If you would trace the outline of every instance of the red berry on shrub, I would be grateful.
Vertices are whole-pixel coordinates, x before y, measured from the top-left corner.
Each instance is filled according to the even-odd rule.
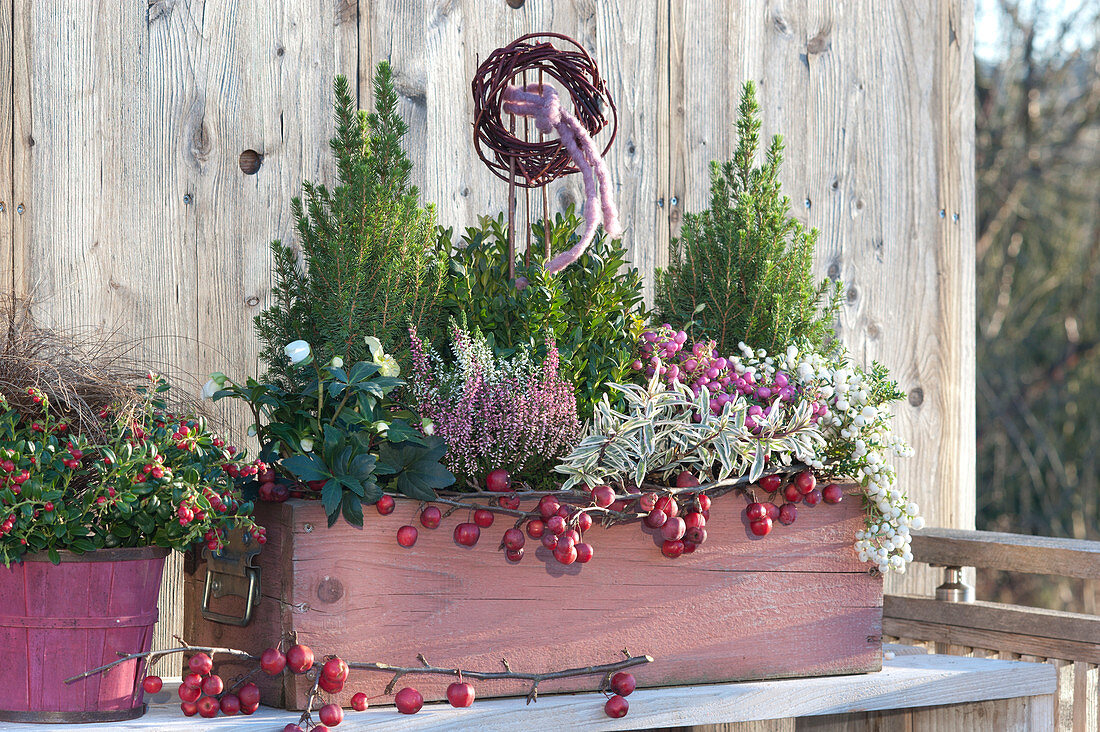
[[[395,510],[395,500],[392,496],[384,494],[376,503],[376,509],[380,515],[387,515],[391,513]]]
[[[227,716],[232,716],[237,714],[240,712],[241,706],[239,699],[235,694],[227,694],[221,698],[220,706],[221,712]]]
[[[326,661],[322,667],[322,677],[330,680],[343,682],[348,678],[349,670],[348,664],[338,657],[334,657]]]
[[[778,505],[772,502],[764,502],[767,517],[773,521],[778,520],[780,510]]]
[[[211,673],[213,665],[211,657],[205,653],[201,652],[191,657],[188,664],[191,671],[201,676]]]
[[[772,530],[772,523],[771,519],[766,517],[762,518],[762,519],[750,522],[750,528],[753,534],[757,536],[765,536]]]
[[[683,554],[685,546],[683,540],[667,540],[663,542],[661,551],[664,556],[671,558],[677,558]]]
[[[190,717],[195,716],[198,712],[198,708],[194,701],[183,701],[180,705],[182,711],[185,716]]]
[[[244,715],[250,715],[257,711],[259,707],[259,703],[258,702],[254,704],[247,704],[242,703],[241,706],[240,713]]]
[[[655,508],[645,517],[644,522],[649,528],[659,528],[664,525],[667,520],[667,515],[662,510]]]
[[[581,533],[591,528],[593,521],[590,515],[586,512],[580,512],[577,517],[577,528]]]
[[[548,495],[540,499],[538,507],[541,515],[544,520],[556,514],[556,513],[560,507],[560,502],[554,496]]]
[[[566,565],[572,564],[578,557],[577,549],[571,543],[567,544],[567,548],[564,548],[560,542],[558,547],[554,549],[554,556],[557,561]]]
[[[318,679],[318,686],[324,691],[330,694],[337,694],[343,691],[346,681],[329,679],[323,676]]]
[[[546,521],[546,526],[553,534],[558,535],[564,533],[566,526],[565,519],[557,515],[553,515]]]
[[[442,513],[438,507],[432,506],[428,506],[420,513],[420,522],[425,528],[434,529],[440,525]]]
[[[260,662],[261,668],[264,672],[270,675],[276,675],[282,672],[287,663],[286,655],[276,648],[268,648],[262,653]]]
[[[395,697],[395,704],[398,711],[403,714],[415,714],[423,707],[423,699],[420,693],[416,689],[409,687],[405,687],[398,691]]]
[[[697,499],[698,503],[700,512],[704,512],[709,511],[712,504],[712,499],[708,495],[704,494],[698,494]]]
[[[664,512],[667,517],[676,517],[679,512],[679,506],[673,497],[669,496],[662,496],[657,500],[656,508]]]
[[[201,687],[202,681],[202,677],[198,674],[193,672],[185,675],[182,679],[182,684],[186,686],[198,689]]]
[[[236,693],[241,703],[242,707],[257,705],[260,703],[260,689],[255,683],[247,683]]]
[[[782,484],[782,477],[779,475],[768,475],[762,477],[758,482],[762,489],[769,493],[776,493]]]
[[[661,529],[661,535],[666,540],[677,540],[683,538],[686,528],[686,522],[681,518],[677,517],[673,517],[666,520]]]
[[[636,689],[636,682],[635,678],[632,674],[625,672],[618,672],[611,677],[610,682],[610,686],[614,693],[624,697],[629,695]]]
[[[641,511],[650,512],[656,507],[658,496],[654,493],[645,493],[640,496],[638,500],[638,505]]]
[[[453,707],[460,708],[471,706],[475,698],[475,691],[473,686],[469,683],[456,681],[450,684],[446,691],[446,695],[449,702]]]
[[[574,546],[577,553],[576,561],[579,563],[586,563],[590,561],[594,553],[593,547],[587,543],[578,543]]]
[[[676,480],[676,487],[692,487],[699,486],[700,483],[697,477],[688,471],[683,471],[678,474]]]
[[[352,708],[358,711],[365,711],[368,707],[368,699],[365,693],[361,692],[357,692],[352,696],[350,701]]]
[[[622,718],[627,714],[629,706],[628,701],[623,697],[619,695],[614,695],[608,699],[605,705],[605,713],[612,718]]]
[[[704,527],[698,526],[694,526],[686,529],[684,536],[685,545],[689,543],[696,545],[704,543],[707,538],[707,531]]]
[[[203,693],[209,696],[218,696],[224,689],[224,681],[217,675],[211,675],[203,680],[201,687]]]
[[[504,534],[502,542],[506,549],[518,549],[523,547],[525,543],[525,538],[523,532],[514,527],[507,530]]]
[[[503,496],[498,499],[498,503],[501,507],[514,510],[519,508],[520,504],[520,497],[513,493],[506,496]]]
[[[804,495],[804,502],[810,506],[815,506],[821,503],[823,496],[822,492],[816,488]]]
[[[794,482],[800,493],[804,495],[815,489],[816,485],[816,477],[810,471],[806,471],[796,474]]]
[[[220,705],[217,699],[210,696],[202,696],[196,703],[197,708],[200,715],[205,718],[213,718],[217,716],[220,710]]]
[[[505,553],[507,560],[514,563],[521,561],[524,555],[524,548],[519,548],[517,549],[507,549]]]
[[[794,503],[785,503],[780,508],[778,520],[785,525],[790,525],[796,520],[797,510]]]
[[[546,527],[544,521],[537,519],[533,519],[527,523],[527,535],[534,539],[537,539],[543,536]]]
[[[411,547],[416,543],[418,536],[418,531],[414,526],[406,525],[399,528],[397,532],[397,541],[399,545],[406,548]]]
[[[690,512],[684,518],[685,524],[687,528],[698,527],[704,527],[706,524],[706,519],[702,513],[698,512]]]
[[[294,673],[300,674],[305,672],[312,667],[314,660],[314,655],[311,649],[307,646],[300,644],[292,646],[287,652],[286,657],[286,666]]]
[[[614,502],[614,491],[610,486],[602,485],[596,487],[592,492],[594,502],[597,506],[607,508]]]
[[[143,689],[146,693],[155,694],[162,690],[163,684],[161,677],[153,675],[155,676],[148,676],[143,680],[142,685]]]
[[[511,490],[511,477],[507,470],[500,468],[490,472],[486,478],[486,489],[493,492],[506,492]]]
[[[746,507],[745,512],[746,517],[751,521],[756,521],[762,519],[767,516],[767,511],[763,504],[758,502],[752,502]]]
[[[796,503],[801,500],[802,494],[794,483],[787,485],[784,489],[783,494],[786,501],[792,503]]]
[[[552,551],[556,548],[558,540],[558,536],[550,532],[545,532],[540,539],[543,546]]]
[[[474,511],[473,518],[476,525],[481,528],[487,528],[491,526],[494,520],[494,514],[490,511],[486,509],[478,509]]]
[[[839,485],[835,484],[828,484],[822,491],[822,495],[825,502],[832,504],[840,503],[843,498],[843,491]]]
[[[476,524],[468,522],[464,522],[457,525],[453,533],[454,541],[460,545],[470,547],[474,546],[478,541],[480,537],[480,529]]]
[[[343,712],[340,706],[332,702],[321,707],[318,714],[321,723],[327,726],[338,726],[343,720]]]

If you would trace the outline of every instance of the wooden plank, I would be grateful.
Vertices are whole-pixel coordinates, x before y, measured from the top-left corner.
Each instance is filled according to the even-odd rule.
[[[1029,654],[1039,658],[1066,658],[1095,663],[1100,662],[1100,648],[1097,643],[1025,635],[1012,632],[988,630],[941,623],[899,619],[885,616],[883,624],[884,632],[888,634],[904,634],[939,642],[998,649],[1000,659],[1013,658],[1023,654]]]
[[[805,0],[778,5],[757,0],[735,4],[701,1],[671,4],[671,64],[682,84],[672,89],[671,174],[673,189],[685,211],[701,210],[708,199],[708,162],[730,157],[735,144],[732,123],[743,80],[758,80],[765,138],[778,131],[785,135],[787,149],[782,181],[796,216],[821,231],[816,273],[843,278],[849,294],[840,316],[840,336],[859,361],[876,359],[888,365],[909,399],[897,408],[896,428],[914,445],[916,456],[897,463],[899,483],[910,491],[932,526],[974,527],[974,440],[973,87],[972,0],[941,0],[931,3],[820,2]],[[888,591],[930,592],[939,578],[921,569],[887,582]]]
[[[29,292],[28,265],[30,258],[28,250],[32,227],[31,222],[32,187],[31,178],[31,151],[35,143],[32,132],[31,107],[31,52],[33,31],[30,22],[30,9],[32,0],[10,0],[11,20],[11,100],[10,196],[8,210],[9,231],[10,271],[15,293],[25,295]]]
[[[927,622],[1059,640],[1080,642],[1093,645],[1100,653],[1100,617],[1081,614],[979,601],[971,603],[950,603],[923,597],[889,595],[884,598],[884,615],[899,620]],[[1053,653],[1045,655],[1057,658],[1074,659]]]
[[[990,701],[984,701],[960,705],[937,706],[913,710],[868,712],[798,719],[796,728],[798,732],[873,732],[901,730],[908,732],[956,732],[963,729],[969,732],[1030,732],[1050,729],[1052,695],[1045,695]]]
[[[0,294],[14,289],[14,257],[12,185],[13,167],[12,149],[14,108],[12,59],[13,43],[13,0],[0,0]]]
[[[983,659],[955,658],[929,655],[894,659],[878,674],[637,690],[630,697],[630,713],[622,719],[610,719],[603,714],[604,697],[600,694],[540,695],[538,702],[525,707],[519,699],[479,700],[469,709],[455,709],[446,704],[427,704],[418,715],[397,715],[392,708],[374,707],[362,713],[348,712],[340,730],[436,730],[475,729],[490,732],[516,729],[517,723],[528,729],[634,730],[769,720],[779,715],[800,717],[896,709],[913,709],[1026,697],[1041,701],[1055,692],[1054,670],[1048,666]],[[195,730],[195,722],[180,715],[178,701],[170,691],[142,719],[115,723],[113,730]],[[242,732],[269,731],[297,719],[298,714],[262,707],[253,717],[234,717],[231,728]],[[91,732],[95,725],[72,725],[71,732]],[[1042,710],[1029,709],[1032,721],[1042,720]],[[22,729],[16,725],[0,725],[2,731]],[[1021,729],[1045,730],[1049,725]]]
[[[1055,728],[1061,732],[1073,732],[1074,714],[1074,666],[1073,662],[1060,659],[1051,659],[1047,662],[1054,667],[1057,673],[1058,689],[1054,697],[1054,714]]]
[[[1100,542],[1083,540],[969,530],[934,528],[913,532],[912,549],[916,561],[942,566],[963,566],[1091,579],[1100,578]]]
[[[1072,724],[1073,732],[1097,732],[1100,727],[1100,669],[1094,664],[1075,662],[1073,666],[1073,691]]]

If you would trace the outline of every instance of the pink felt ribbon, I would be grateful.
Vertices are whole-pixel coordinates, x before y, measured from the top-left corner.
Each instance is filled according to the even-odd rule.
[[[533,83],[523,88],[510,85],[504,90],[501,109],[506,113],[532,117],[537,128],[544,133],[557,132],[562,143],[583,176],[586,200],[584,211],[586,225],[581,239],[575,246],[551,259],[546,268],[551,273],[558,273],[581,256],[593,240],[597,226],[602,222],[609,237],[618,237],[623,233],[617,209],[611,197],[611,177],[605,162],[587,131],[570,111],[562,108],[558,94],[552,86]]]

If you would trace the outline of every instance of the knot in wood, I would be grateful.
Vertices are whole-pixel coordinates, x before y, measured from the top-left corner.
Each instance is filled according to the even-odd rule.
[[[340,600],[344,594],[344,589],[342,584],[338,579],[325,576],[319,584],[316,592],[318,599],[325,603],[331,604]]]

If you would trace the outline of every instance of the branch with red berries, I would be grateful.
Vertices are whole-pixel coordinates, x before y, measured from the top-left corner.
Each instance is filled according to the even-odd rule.
[[[288,725],[283,732],[325,732],[343,721],[343,709],[334,702],[325,703],[317,710],[318,724],[313,721],[313,709],[323,693],[334,694],[342,692],[351,669],[393,674],[383,693],[393,694],[397,712],[415,715],[423,706],[423,697],[415,688],[406,686],[394,693],[398,680],[411,675],[440,675],[457,677],[447,688],[447,700],[454,707],[469,707],[475,699],[475,689],[467,680],[516,680],[531,683],[525,703],[537,701],[539,683],[550,680],[589,676],[602,676],[598,689],[609,696],[604,712],[613,717],[624,717],[629,707],[626,698],[636,687],[635,677],[626,670],[654,661],[649,655],[636,656],[623,649],[624,659],[604,664],[535,673],[513,670],[506,659],[501,659],[502,671],[471,670],[430,665],[423,653],[416,655],[420,665],[407,667],[377,662],[346,662],[333,654],[316,663],[312,648],[296,643],[284,653],[279,646],[269,648],[258,657],[235,648],[189,646],[177,637],[182,647],[124,655],[115,661],[87,671],[64,681],[70,684],[135,659],[145,659],[148,666],[160,658],[179,653],[193,653],[178,691],[184,715],[212,718],[218,715],[252,714],[259,707],[260,691],[256,685],[245,681],[258,670],[274,676],[288,671],[303,675],[316,668],[316,676],[298,725]],[[245,674],[228,687],[219,675],[213,674],[213,655],[221,655],[258,662],[258,668]],[[141,683],[145,693],[158,693],[164,682],[157,676],[146,676]],[[358,711],[367,710],[369,699],[362,691],[351,696],[351,707]]]

